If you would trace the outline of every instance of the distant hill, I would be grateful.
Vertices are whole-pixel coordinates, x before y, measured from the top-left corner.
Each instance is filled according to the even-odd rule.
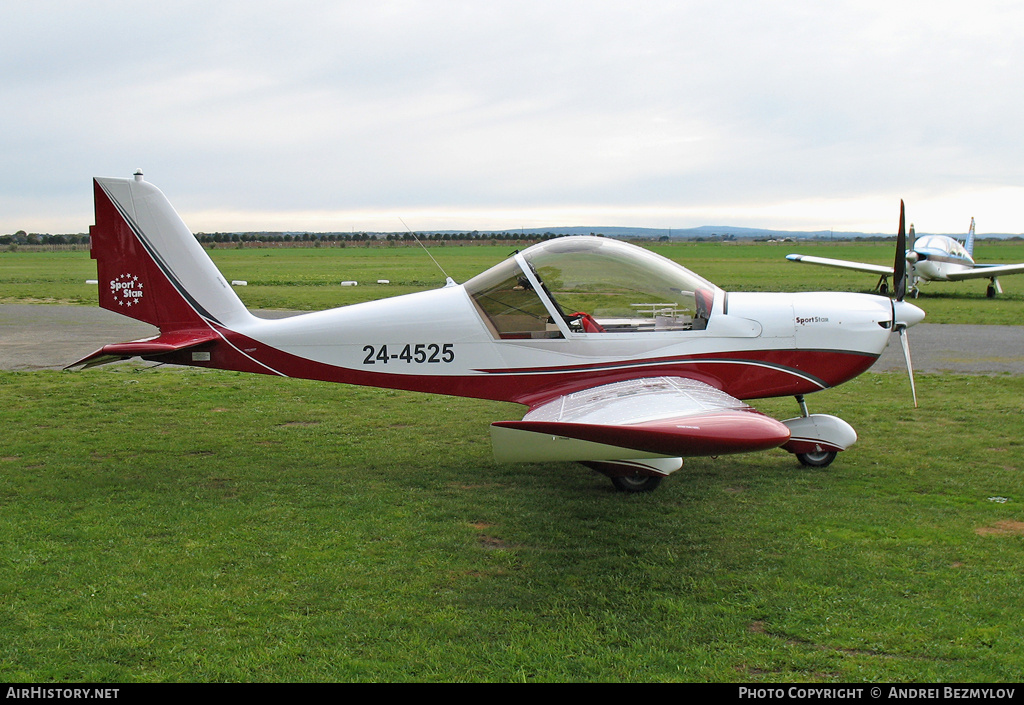
[[[811,232],[801,232],[727,226],[703,226],[692,228],[679,229],[615,227],[571,227],[528,229],[520,232],[530,235],[540,235],[548,232],[558,235],[582,235],[599,234],[611,237],[628,239],[632,238],[654,240],[665,238],[673,240],[718,239],[779,239],[787,237],[794,239],[812,239],[830,236],[829,231]],[[834,233],[835,238],[872,237],[884,237],[884,234],[874,234],[867,236],[862,233]]]
[[[581,227],[570,227],[522,229],[486,232],[520,233],[530,236],[543,235],[549,233],[557,235],[602,235],[615,238],[657,240],[664,238],[671,240],[724,239],[762,240],[779,239],[807,240],[882,239],[894,238],[896,233],[869,233],[821,230],[817,231],[797,231],[751,228],[732,226],[702,226],[693,228],[677,229],[614,227]],[[1005,234],[979,233],[978,238],[999,238],[1022,237],[1022,234]],[[967,233],[943,233],[952,237],[963,239]],[[918,236],[940,233],[917,232]]]

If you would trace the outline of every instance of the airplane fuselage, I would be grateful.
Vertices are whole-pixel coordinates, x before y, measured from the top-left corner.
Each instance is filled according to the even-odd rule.
[[[222,341],[203,349],[181,351],[174,362],[287,376],[524,403],[531,406],[555,396],[639,376],[682,376],[697,379],[740,399],[805,394],[840,384],[870,367],[888,343],[894,313],[891,300],[875,295],[838,293],[757,294],[716,292],[706,329],[661,332],[567,333],[561,338],[497,340],[462,285],[275,320],[253,318],[231,328],[216,326]]]

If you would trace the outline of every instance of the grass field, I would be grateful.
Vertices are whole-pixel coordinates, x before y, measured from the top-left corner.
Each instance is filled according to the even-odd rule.
[[[209,252],[228,280],[247,280],[248,286],[235,289],[247,305],[254,308],[317,310],[443,286],[445,277],[419,247],[244,249],[221,247]],[[893,255],[890,243],[729,244],[701,243],[650,245],[650,249],[679,262],[728,291],[871,291],[877,280],[872,275],[787,262],[784,255],[792,251],[864,262],[891,263]],[[4,252],[0,252],[0,303],[40,302],[96,305],[96,288],[84,282],[96,277],[95,263],[86,252]],[[1004,294],[992,300],[985,299],[986,281],[927,284],[916,303],[926,311],[929,323],[1021,324],[1024,307],[1024,275],[1002,278]],[[460,283],[507,257],[516,247],[511,243],[506,245],[429,248],[440,265]],[[978,261],[1024,262],[1024,242],[985,242],[977,246]],[[339,286],[346,279],[360,282],[355,288]],[[375,284],[380,279],[390,280],[388,285]]]
[[[886,682],[1017,681],[1024,670],[1022,563],[1024,539],[1021,421],[1024,377],[919,377],[928,403],[908,410],[903,376],[872,373],[815,397],[814,408],[842,415],[857,427],[862,440],[827,470],[802,468],[785,451],[692,460],[652,495],[627,496],[577,464],[497,465],[490,460],[486,425],[519,409],[500,404],[228,373],[118,366],[79,373],[0,373],[4,432],[1,460],[0,681],[882,681]],[[783,418],[796,412],[793,400],[771,400],[758,406]]]
[[[1023,672],[1024,554],[1024,377],[918,374],[919,409],[908,408],[905,375],[870,373],[809,399],[813,411],[839,415],[856,427],[861,440],[827,469],[804,468],[783,451],[690,460],[654,494],[630,496],[577,464],[495,464],[491,458],[488,423],[523,414],[519,406],[224,372],[122,364],[79,372],[0,372],[0,682],[439,681],[1017,682]],[[214,250],[226,277],[250,281],[239,293],[251,307],[318,308],[440,285],[440,275],[422,250]],[[777,245],[701,245],[655,248],[730,290],[870,289],[874,282],[786,262]],[[49,300],[95,305],[94,266],[87,253],[0,253],[0,302]],[[918,300],[933,322],[1020,323],[1024,277],[1008,277],[1000,300],[985,300],[983,283],[934,287]],[[433,249],[441,265],[459,282],[508,255],[511,246]],[[801,252],[885,262],[887,246],[821,245]],[[757,408],[780,419],[798,414],[789,398],[756,402]],[[1024,254],[1008,243],[980,253],[987,260],[1023,261]],[[393,281],[393,285],[340,287],[337,281]]]

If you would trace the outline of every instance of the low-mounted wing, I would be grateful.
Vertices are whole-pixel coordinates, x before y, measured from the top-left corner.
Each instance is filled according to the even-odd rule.
[[[1019,264],[1005,265],[978,265],[973,269],[962,271],[949,273],[945,276],[948,280],[955,281],[982,278],[991,278],[1000,276],[1024,273],[1024,263]]]
[[[894,272],[893,267],[889,266],[855,262],[850,261],[795,254],[790,254],[785,258],[790,261],[847,269],[883,275],[892,276]]]
[[[743,402],[705,383],[679,376],[628,380],[604,385],[559,397],[533,409],[520,421],[505,421],[492,424],[492,439],[496,459],[500,461],[535,462],[555,460],[576,461],[603,461],[668,457],[706,456],[755,451],[781,446],[790,439],[790,431],[784,424],[757,411]]]

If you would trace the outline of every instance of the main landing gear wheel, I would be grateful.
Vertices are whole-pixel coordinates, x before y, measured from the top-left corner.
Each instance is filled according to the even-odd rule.
[[[806,453],[797,453],[796,456],[800,463],[806,466],[815,467],[825,467],[831,464],[837,456],[837,452],[833,451],[817,451]]]
[[[662,482],[663,477],[651,476],[636,475],[632,476],[616,476],[610,478],[614,486],[619,490],[624,492],[635,493],[650,492],[657,488]]]

